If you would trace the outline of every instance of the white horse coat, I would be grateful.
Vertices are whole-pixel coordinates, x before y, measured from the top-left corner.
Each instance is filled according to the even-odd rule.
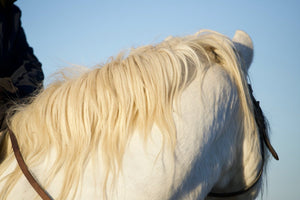
[[[77,148],[70,146],[66,143],[58,144],[45,136],[46,147],[36,147],[42,149],[39,155],[35,155],[38,161],[30,157],[30,152],[43,137],[43,130],[51,130],[47,118],[41,119],[44,129],[38,128],[34,129],[35,125],[22,125],[21,120],[13,116],[9,126],[15,133],[20,143],[20,147],[30,170],[40,183],[54,199],[97,199],[156,200],[175,199],[194,200],[215,199],[207,196],[209,192],[234,192],[249,184],[257,177],[262,164],[260,142],[256,126],[249,126],[249,130],[245,131],[245,124],[241,86],[237,86],[235,78],[222,64],[214,61],[214,55],[217,61],[226,49],[219,52],[215,50],[210,61],[205,60],[206,56],[198,56],[203,63],[203,68],[196,69],[189,63],[187,83],[178,98],[173,101],[172,117],[175,128],[175,139],[168,135],[155,120],[150,128],[150,132],[146,137],[142,134],[139,128],[133,129],[131,136],[128,138],[121,158],[121,162],[109,165],[104,163],[115,155],[110,150],[103,154],[103,149],[96,145],[94,153],[88,154],[91,149],[86,148],[93,145],[93,141],[100,137],[96,135],[90,137],[89,143],[83,140],[75,141]],[[6,157],[0,165],[0,195],[9,200],[27,200],[37,198],[37,194],[19,170],[8,140]],[[241,80],[246,81],[247,72],[252,60],[253,50],[252,42],[248,35],[241,31],[237,31],[233,40],[234,48],[243,59],[232,57],[240,62]],[[260,191],[261,181],[251,191],[231,199],[254,199]],[[53,119],[58,117],[54,108],[41,105],[43,112],[51,113]],[[36,144],[25,139],[29,129],[31,133],[36,135]],[[82,114],[95,124],[96,115],[87,111]],[[25,112],[29,113],[34,109],[20,107],[18,113]],[[68,161],[84,155],[90,155],[73,163]],[[78,153],[72,155],[63,153],[71,148]],[[66,173],[72,170],[74,176],[69,175],[67,183],[64,178]],[[90,128],[88,123],[82,122],[91,133],[95,128]],[[225,37],[215,33],[209,33],[223,39],[226,44]],[[65,162],[57,159],[61,153],[65,158]],[[62,123],[67,122],[69,117],[64,117],[63,121],[59,118]],[[53,100],[58,91],[53,89]],[[85,90],[78,89],[78,95]],[[105,166],[114,166],[115,168],[109,169]],[[74,110],[79,106],[74,103]],[[244,99],[248,98],[246,90]],[[75,124],[73,132],[77,131]],[[71,89],[66,93],[72,93]],[[60,166],[56,170],[55,166]]]

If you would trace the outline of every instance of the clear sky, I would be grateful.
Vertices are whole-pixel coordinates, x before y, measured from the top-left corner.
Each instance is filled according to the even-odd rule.
[[[42,63],[47,83],[51,74],[63,67],[73,64],[84,65],[90,67],[97,64],[106,62],[109,57],[115,55],[122,50],[146,44],[159,42],[169,35],[180,36],[192,34],[200,29],[211,29],[232,37],[236,29],[242,29],[249,33],[254,42],[254,60],[250,70],[250,75],[253,85],[254,92],[269,120],[272,133],[271,140],[278,153],[280,158],[279,162],[272,160],[269,165],[267,187],[263,200],[294,200],[299,199],[300,189],[300,128],[300,79],[300,62],[296,59],[300,58],[300,1],[282,0],[254,0],[250,1],[216,0],[126,0],[39,0],[19,0],[16,4],[22,9],[22,21],[29,43],[34,49],[36,55]]]

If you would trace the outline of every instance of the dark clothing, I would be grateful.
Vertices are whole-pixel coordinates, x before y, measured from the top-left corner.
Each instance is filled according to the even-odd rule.
[[[9,8],[4,9],[0,7],[0,78],[10,77],[13,84],[18,90],[17,94],[20,98],[30,95],[34,91],[41,86],[44,76],[41,68],[41,64],[38,60],[33,54],[33,50],[27,43],[23,28],[21,26],[21,12],[17,6],[13,5]]]
[[[12,100],[17,100],[30,95],[37,89],[43,86],[42,85],[44,77],[40,63],[33,53],[33,49],[28,45],[24,31],[21,25],[21,11],[17,6],[13,5],[4,8],[0,5],[0,108],[0,117],[0,124],[1,126],[1,121],[5,114],[4,112],[8,106],[3,104],[9,103]]]

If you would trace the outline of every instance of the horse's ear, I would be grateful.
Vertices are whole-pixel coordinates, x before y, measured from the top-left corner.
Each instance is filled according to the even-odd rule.
[[[244,61],[244,66],[243,64],[244,70],[247,74],[247,72],[252,62],[253,56],[253,43],[250,37],[246,32],[239,30],[237,30],[232,40],[240,56]]]

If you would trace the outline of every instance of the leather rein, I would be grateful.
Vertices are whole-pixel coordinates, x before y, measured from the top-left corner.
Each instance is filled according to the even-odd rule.
[[[20,151],[20,150],[15,134],[9,128],[8,130],[9,134],[12,145],[13,151],[19,166],[26,178],[34,189],[39,195],[43,200],[53,200],[53,199],[47,192],[37,181],[33,176],[29,170],[27,165],[26,164]]]
[[[262,175],[264,166],[265,159],[264,150],[264,146],[265,144],[272,155],[276,160],[280,160],[276,152],[272,146],[268,137],[267,132],[266,122],[261,109],[258,101],[254,98],[252,90],[251,85],[248,85],[252,100],[254,107],[255,116],[255,120],[257,124],[259,130],[261,147],[262,161],[261,167],[259,172],[256,178],[252,182],[249,186],[246,186],[238,191],[222,193],[210,192],[207,197],[223,198],[230,197],[234,197],[239,195],[244,194],[256,186],[260,179]],[[51,196],[38,182],[33,176],[25,162],[22,155],[15,135],[12,130],[8,129],[8,130],[14,153],[19,166],[28,181],[34,189],[39,195],[43,200],[55,200]]]

